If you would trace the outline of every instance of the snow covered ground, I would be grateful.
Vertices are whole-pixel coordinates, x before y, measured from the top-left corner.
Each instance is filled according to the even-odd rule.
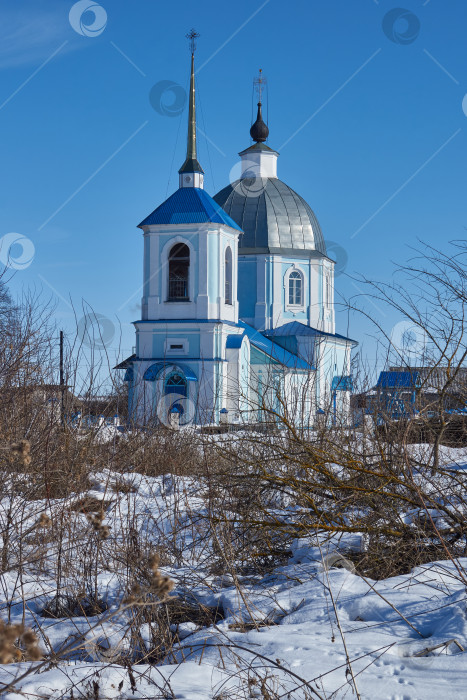
[[[80,574],[87,571],[89,523],[84,514],[73,508],[73,500],[49,502],[15,500],[14,515],[22,520],[23,532],[33,531],[16,541],[8,572],[0,577],[1,619],[14,623],[22,622],[39,632],[42,648],[52,656],[45,661],[0,666],[1,697],[10,700],[48,698],[171,698],[197,700],[241,698],[331,698],[357,697],[374,700],[453,700],[467,697],[467,599],[466,584],[467,558],[434,562],[414,569],[411,573],[376,582],[355,574],[353,565],[345,560],[343,569],[332,556],[338,541],[324,545],[303,539],[294,541],[288,562],[262,577],[245,574],[236,579],[209,573],[214,551],[206,546],[205,527],[206,505],[199,482],[193,479],[169,477],[148,478],[137,474],[115,475],[105,472],[97,474],[87,497],[106,501],[105,525],[110,526],[110,537],[102,543],[96,580],[99,595],[109,607],[98,615],[52,618],[43,616],[43,610],[57,594],[57,557],[62,557],[63,571],[59,594],[64,598],[77,591]],[[222,610],[223,619],[203,628],[190,621],[178,626],[179,642],[165,664],[134,663],[130,669],[121,663],[133,642],[130,634],[132,609],[121,605],[128,589],[127,566],[123,551],[133,530],[138,536],[138,546],[157,547],[165,540],[171,542],[171,563],[161,567],[177,584],[172,594]],[[66,535],[59,543],[54,537],[38,534],[33,525],[43,511],[55,522],[67,512]],[[467,463],[466,450],[445,450],[445,462],[462,469]],[[360,535],[340,537],[339,552],[361,549]],[[140,625],[140,637],[149,649],[151,641],[150,623]],[[20,545],[25,566],[15,564]],[[12,499],[4,499],[0,505],[4,515]],[[52,651],[61,652],[55,661]]]

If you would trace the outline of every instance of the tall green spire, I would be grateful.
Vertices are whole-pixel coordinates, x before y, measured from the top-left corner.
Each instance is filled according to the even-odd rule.
[[[198,35],[193,29],[189,34],[185,35],[191,40],[191,77],[190,82],[189,105],[188,126],[187,149],[186,159],[179,171],[180,175],[199,173],[204,173],[202,168],[197,159],[196,138],[196,111],[195,88],[194,56],[195,46],[195,39]]]

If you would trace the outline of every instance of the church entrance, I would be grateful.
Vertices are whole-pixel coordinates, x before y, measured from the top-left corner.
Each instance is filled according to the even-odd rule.
[[[173,393],[181,395],[185,397],[187,396],[187,383],[184,377],[177,373],[172,375],[166,380],[165,387],[165,395]]]
[[[187,381],[180,373],[174,373],[167,378],[165,384],[165,395],[175,394],[178,396],[187,397]],[[171,410],[177,409],[181,417],[184,413],[184,409],[183,402],[176,402],[172,405]]]

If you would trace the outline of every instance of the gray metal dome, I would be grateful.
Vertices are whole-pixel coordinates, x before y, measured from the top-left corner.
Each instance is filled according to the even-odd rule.
[[[326,256],[326,247],[322,232],[316,216],[306,201],[280,179],[260,177],[252,178],[245,177],[222,189],[213,198],[223,209],[243,230],[244,234],[239,236],[239,253],[262,253],[295,254],[300,251],[317,252]]]

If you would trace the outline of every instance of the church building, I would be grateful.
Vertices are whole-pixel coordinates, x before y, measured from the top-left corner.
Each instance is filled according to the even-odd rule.
[[[136,330],[136,353],[116,367],[124,371],[129,387],[130,414],[135,423],[168,422],[175,411],[181,424],[253,423],[277,421],[280,415],[304,427],[311,427],[325,414],[330,422],[346,421],[351,393],[350,358],[355,342],[335,332],[334,293],[334,261],[327,256],[325,241],[317,219],[307,202],[276,176],[279,153],[268,144],[269,130],[262,116],[261,92],[256,120],[250,130],[252,145],[241,151],[241,177],[212,197],[204,190],[204,172],[197,158],[194,46],[192,42],[187,149],[186,158],[179,171],[179,188],[139,224],[144,240],[143,289],[140,320],[133,322]]]

